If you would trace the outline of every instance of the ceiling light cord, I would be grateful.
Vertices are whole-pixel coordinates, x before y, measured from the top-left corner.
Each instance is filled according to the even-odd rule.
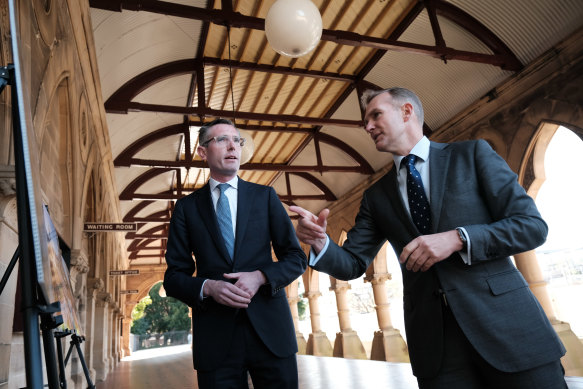
[[[232,68],[231,64],[232,60],[231,55],[231,46],[230,31],[230,27],[231,26],[227,25],[228,45],[229,68],[229,77],[231,94],[232,108],[233,118],[233,122],[234,124],[236,119],[235,116],[234,96],[233,83]]]

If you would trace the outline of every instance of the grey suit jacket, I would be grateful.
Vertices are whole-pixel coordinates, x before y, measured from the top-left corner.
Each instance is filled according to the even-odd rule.
[[[566,352],[538,302],[529,289],[526,281],[513,264],[509,256],[536,248],[546,240],[547,228],[534,203],[517,181],[517,177],[502,158],[495,153],[485,141],[469,141],[449,144],[430,143],[430,203],[432,216],[433,234],[464,226],[470,238],[472,265],[466,265],[458,253],[435,265],[428,272],[412,272],[401,266],[403,277],[405,325],[411,362],[414,374],[419,377],[432,377],[439,371],[443,350],[442,312],[438,290],[444,291],[453,314],[467,338],[484,359],[497,369],[506,372],[523,371],[558,359]],[[387,239],[398,256],[406,245],[420,234],[411,220],[399,192],[395,167],[365,192],[354,224],[342,248],[331,242],[327,250],[314,268],[344,280],[356,278],[363,274]]]

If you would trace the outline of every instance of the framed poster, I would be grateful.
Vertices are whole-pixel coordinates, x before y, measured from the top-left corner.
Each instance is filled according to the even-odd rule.
[[[50,302],[59,301],[61,309],[60,313],[63,319],[63,323],[57,328],[62,331],[69,330],[74,332],[78,335],[83,335],[70,282],[70,276],[64,259],[63,259],[59,245],[59,240],[57,232],[52,222],[46,206],[43,206],[44,214],[44,223],[46,235],[47,256],[50,264],[51,286],[50,290],[51,298]]]
[[[27,202],[22,206],[27,208],[27,217],[31,235],[30,247],[21,247],[21,254],[28,260],[34,260],[37,281],[46,302],[50,303],[51,288],[50,273],[50,265],[47,255],[47,248],[41,237],[44,229],[43,222],[43,209],[40,191],[40,172],[38,154],[30,151],[38,149],[32,121],[31,107],[33,105],[30,93],[31,83],[31,64],[34,62],[31,57],[30,42],[25,41],[30,38],[32,33],[19,25],[19,7],[26,9],[26,3],[9,0],[9,9],[14,77],[12,87],[16,92],[16,100],[11,103],[19,109],[13,115],[14,125],[19,127],[18,135],[15,141],[15,152],[18,158],[22,158],[22,170],[17,169],[17,183],[23,179],[25,192],[23,197]],[[20,235],[27,232],[20,230]],[[16,147],[19,143],[20,147]]]

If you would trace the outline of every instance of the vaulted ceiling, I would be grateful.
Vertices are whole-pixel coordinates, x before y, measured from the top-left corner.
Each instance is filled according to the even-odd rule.
[[[126,233],[129,264],[163,264],[168,225],[175,200],[203,186],[210,176],[204,162],[196,155],[198,126],[217,117],[232,118],[250,141],[244,152],[248,161],[241,166],[240,178],[274,187],[285,206],[296,204],[315,212],[334,201],[390,162],[391,156],[378,153],[363,127],[358,99],[363,90],[401,86],[414,90],[424,103],[427,136],[583,25],[583,3],[579,0],[516,0],[508,2],[493,0],[312,0],[320,11],[324,28],[320,42],[314,50],[298,59],[280,55],[272,49],[265,38],[264,19],[274,0],[172,0],[90,0],[95,46],[115,168],[116,181],[124,222],[137,222],[139,231]]]

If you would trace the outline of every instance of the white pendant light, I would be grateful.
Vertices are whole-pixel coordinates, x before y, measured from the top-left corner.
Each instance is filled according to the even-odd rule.
[[[267,39],[272,48],[279,53],[291,57],[299,57],[306,54],[315,48],[321,38],[322,32],[322,20],[318,8],[309,0],[277,0],[269,10],[265,20],[265,30]]]

